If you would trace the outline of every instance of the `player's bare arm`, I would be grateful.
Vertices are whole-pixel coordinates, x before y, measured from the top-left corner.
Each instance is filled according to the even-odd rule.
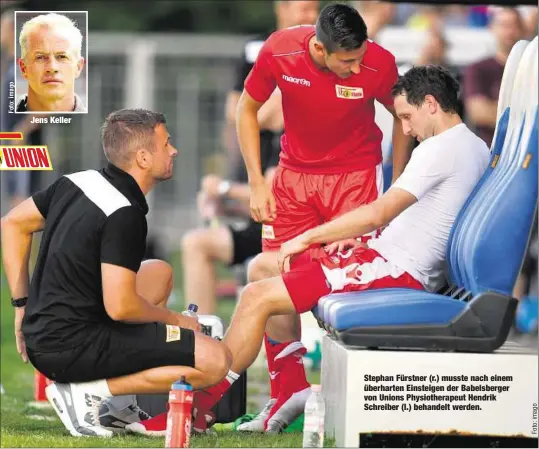
[[[103,263],[101,265],[103,297],[106,312],[114,321],[141,322],[161,322],[167,324],[174,325],[198,331],[201,328],[196,320],[165,308],[152,305],[137,294],[136,287],[136,273],[126,268],[111,264]]]
[[[245,89],[238,102],[236,122],[238,138],[243,157],[245,162],[250,184],[263,183],[263,175],[261,167],[260,152],[260,138],[259,140],[260,127],[258,121],[258,113],[264,103],[253,99]]]
[[[281,246],[278,259],[279,267],[283,272],[285,260],[292,255],[300,253],[308,249],[311,245],[336,241],[366,234],[385,226],[401,213],[416,202],[418,198],[404,190],[396,187],[391,189],[376,201],[358,208],[345,214],[334,220],[312,229],[287,242]]]
[[[251,198],[250,202],[251,212],[253,219],[259,222],[266,222],[275,219],[275,200],[270,189],[267,185],[264,178],[261,167],[260,150],[260,127],[258,121],[258,113],[264,103],[256,101],[244,90],[238,103],[237,116],[236,120],[238,139],[248,174],[249,184],[251,191]]]
[[[45,224],[45,220],[31,197],[13,209],[1,220],[1,228],[2,255],[5,272],[12,297],[17,299],[27,297],[29,284],[29,271],[28,267],[33,234],[42,230]],[[24,316],[24,307],[16,307],[15,312],[15,332],[17,349],[24,362],[28,362],[23,335],[21,331],[22,320]]]
[[[387,106],[386,104],[386,109],[394,116],[392,141],[393,151],[393,172],[392,183],[394,183],[402,173],[407,164],[410,159],[412,151],[412,146],[411,144],[412,138],[404,134],[401,121],[397,115],[393,105]]]
[[[276,89],[266,102],[260,109],[258,113],[258,121],[261,129],[267,129],[279,132],[283,129],[284,121],[282,107],[282,96],[280,90]]]

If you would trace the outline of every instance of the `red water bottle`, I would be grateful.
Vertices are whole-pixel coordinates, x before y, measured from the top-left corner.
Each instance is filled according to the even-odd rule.
[[[173,383],[169,395],[169,409],[167,417],[167,422],[165,448],[188,448],[190,440],[192,415],[193,394],[192,386],[185,381],[185,377],[182,376],[180,380]]]
[[[47,378],[42,374],[39,371],[35,370],[34,377],[34,401],[39,402],[48,402],[45,394],[45,388],[53,382]]]

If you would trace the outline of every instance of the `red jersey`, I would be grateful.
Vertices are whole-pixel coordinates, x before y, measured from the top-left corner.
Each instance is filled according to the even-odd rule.
[[[266,101],[277,87],[281,90],[285,130],[281,143],[280,164],[286,168],[304,173],[335,173],[355,171],[373,167],[382,162],[381,142],[382,133],[375,122],[374,99],[385,105],[393,105],[391,89],[397,80],[398,74],[394,56],[388,51],[371,41],[367,41],[367,49],[359,73],[343,79],[328,71],[322,71],[316,66],[309,53],[309,41],[315,34],[315,27],[309,25],[289,28],[275,32],[265,42],[250,73],[245,82],[245,88],[251,97],[260,102]]]

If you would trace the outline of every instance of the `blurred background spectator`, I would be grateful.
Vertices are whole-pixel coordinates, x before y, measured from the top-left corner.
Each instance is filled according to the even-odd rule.
[[[425,43],[419,54],[416,64],[421,65],[439,65],[443,66],[460,82],[462,82],[462,76],[460,68],[451,62],[448,55],[449,51],[449,43],[444,34],[443,28],[441,29],[434,26],[426,31],[426,36]],[[465,117],[465,113],[463,101],[459,97],[458,106],[458,113],[463,117]]]
[[[530,40],[537,35],[538,21],[538,8],[534,6],[520,6],[519,10],[523,19],[524,27],[524,34],[525,38]]]
[[[495,39],[496,50],[494,55],[470,65],[466,70],[464,77],[464,84],[465,106],[469,122],[474,126],[479,136],[490,146],[496,125],[497,107],[498,98],[504,67],[512,47],[519,40],[524,38],[524,28],[520,13],[516,8],[493,8],[490,26],[491,31]]]
[[[369,38],[375,41],[377,40],[377,35],[381,29],[392,22],[393,20],[398,6],[389,2],[379,1],[361,0],[363,1],[355,1],[354,5],[366,23]]]
[[[446,66],[446,68],[450,66],[447,53],[448,49],[448,43],[443,34],[442,30],[436,27],[432,27],[427,32],[426,44],[424,46],[421,50],[416,64],[423,65],[429,65],[429,64]]]

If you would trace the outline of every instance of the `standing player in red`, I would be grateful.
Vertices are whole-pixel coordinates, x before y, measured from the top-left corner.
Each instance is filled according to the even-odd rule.
[[[391,53],[368,39],[366,25],[356,9],[344,4],[330,4],[322,10],[315,26],[298,26],[274,32],[265,42],[245,83],[237,113],[237,132],[248,174],[251,191],[251,212],[254,219],[264,223],[262,232],[264,252],[251,263],[249,273],[251,282],[278,275],[277,252],[283,243],[358,206],[374,202],[383,191],[381,133],[375,122],[374,100],[383,104],[395,117],[393,130],[394,180],[401,174],[410,156],[409,138],[403,134],[401,124],[395,113],[391,90],[398,77],[395,59]],[[280,431],[301,413],[310,390],[301,361],[305,350],[301,342],[298,316],[281,315],[271,318],[266,329],[265,340],[271,386],[271,401],[253,422],[244,425],[240,430],[263,431]],[[260,161],[259,127],[256,114],[277,88],[281,91],[285,130],[281,143],[280,160],[271,190],[265,185]]]

